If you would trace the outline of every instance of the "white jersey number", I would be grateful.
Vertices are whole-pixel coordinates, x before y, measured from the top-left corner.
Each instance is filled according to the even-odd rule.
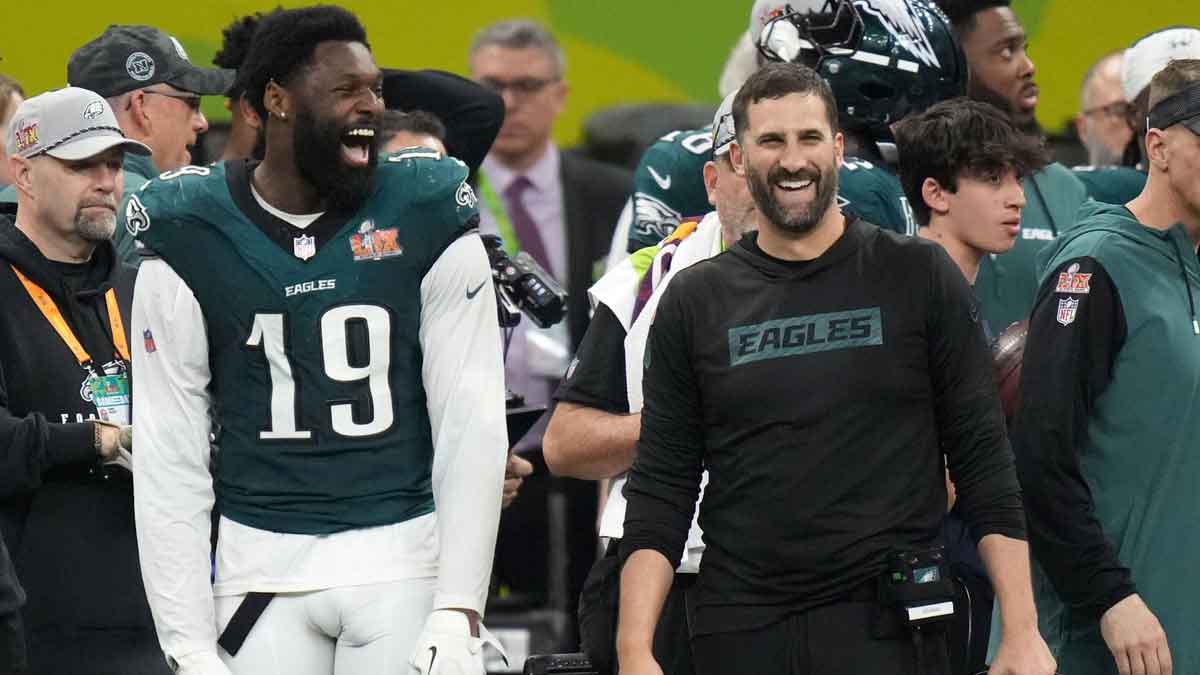
[[[367,380],[371,398],[371,418],[363,423],[354,422],[352,403],[330,403],[332,429],[335,433],[348,437],[369,436],[384,432],[393,425],[394,415],[388,374],[390,366],[390,319],[386,309],[372,305],[345,305],[328,309],[320,318],[320,331],[325,375],[336,382],[352,382]],[[298,405],[295,382],[285,343],[285,327],[284,314],[256,314],[246,346],[263,349],[268,362],[271,385],[269,428],[259,433],[260,440],[305,440],[313,438],[311,430],[297,430]],[[351,365],[347,335],[348,326],[353,322],[365,323],[368,339],[368,359],[364,365]]]

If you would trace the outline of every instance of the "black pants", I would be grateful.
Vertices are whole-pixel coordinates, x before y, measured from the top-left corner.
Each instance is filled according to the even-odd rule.
[[[171,671],[158,643],[154,630],[148,629],[105,629],[27,633],[30,675],[170,675]]]
[[[652,648],[655,657],[665,675],[695,675],[686,603],[686,593],[694,585],[697,574],[676,574],[663,607],[655,632]]]
[[[871,636],[871,623],[878,604],[871,602],[845,602],[794,615],[765,627],[753,630],[693,636],[692,649],[697,675],[948,675],[945,666],[945,637],[939,633],[925,636],[923,663],[918,669],[916,648],[910,634],[891,639],[876,639]]]
[[[617,673],[615,647],[618,618],[620,568],[617,553],[619,540],[611,541],[605,556],[596,562],[589,575],[579,601],[579,623],[581,647],[598,671],[604,675]],[[696,574],[676,574],[665,601],[654,635],[652,650],[665,675],[690,675],[694,674],[686,599],[687,592],[695,584]]]

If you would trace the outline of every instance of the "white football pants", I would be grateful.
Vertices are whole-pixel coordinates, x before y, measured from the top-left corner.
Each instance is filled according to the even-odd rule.
[[[222,659],[235,675],[407,675],[416,671],[407,663],[432,607],[435,578],[415,578],[386,583],[336,588],[310,592],[277,594],[254,625],[235,657],[219,650]],[[222,631],[245,596],[215,597],[216,623]]]

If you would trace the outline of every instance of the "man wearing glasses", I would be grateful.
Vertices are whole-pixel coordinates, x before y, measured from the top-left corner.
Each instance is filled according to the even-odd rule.
[[[152,149],[150,158],[127,154],[124,164],[126,191],[133,191],[158,174],[192,163],[191,148],[196,144],[198,135],[208,131],[208,121],[200,110],[201,95],[224,95],[233,83],[234,71],[200,68],[192,64],[178,40],[153,27],[138,25],[111,25],[98,37],[77,49],[68,60],[67,77],[71,85],[95,91],[107,99],[124,133]],[[133,237],[122,227],[114,235],[118,254],[124,263],[136,265],[140,262],[133,245]]]
[[[485,27],[474,39],[468,56],[471,78],[498,93],[505,103],[505,121],[478,173],[482,233],[500,234],[510,254],[524,249],[569,291],[567,319],[551,329],[539,330],[523,322],[512,337],[507,357],[507,386],[532,405],[545,405],[585,332],[589,313],[587,290],[592,283],[595,264],[607,254],[613,228],[633,187],[632,172],[585,158],[577,153],[560,151],[551,138],[555,120],[563,110],[569,87],[564,78],[564,57],[554,36],[539,24],[526,20],[511,20]],[[503,516],[498,547],[497,574],[516,591],[537,592],[545,588],[520,588],[531,581],[542,587],[546,568],[545,539],[530,542],[529,528],[545,533],[545,503],[539,500],[549,476],[541,470],[523,488],[524,496]],[[567,592],[571,606],[595,557],[596,488],[592,483],[565,479],[560,487],[567,492],[569,545],[572,559]],[[539,467],[543,425],[539,423],[518,447]]]
[[[1132,142],[1135,152],[1134,129],[1130,122],[1133,105],[1125,99],[1121,84],[1121,72],[1126,50],[1122,49],[1104,55],[1089,68],[1081,88],[1080,112],[1073,118],[1077,135],[1088,154],[1088,164],[1071,168],[1075,175],[1085,185],[1089,197],[1105,203],[1124,204],[1138,195],[1145,184],[1146,174],[1130,166],[1122,166]]]

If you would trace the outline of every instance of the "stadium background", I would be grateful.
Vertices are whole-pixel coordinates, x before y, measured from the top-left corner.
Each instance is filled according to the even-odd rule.
[[[566,53],[571,94],[555,133],[560,145],[571,146],[579,140],[584,120],[594,112],[614,104],[639,102],[718,103],[716,83],[722,65],[737,37],[747,26],[751,0],[521,0],[455,0],[447,2],[403,0],[343,0],[337,3],[356,12],[366,25],[378,63],[384,67],[437,68],[465,74],[470,39],[479,28],[500,19],[521,16],[542,20],[557,34]],[[313,3],[230,0],[160,3],[143,2],[111,4],[77,1],[12,1],[0,22],[0,71],[15,77],[30,94],[65,85],[65,65],[71,52],[113,23],[152,24],[178,37],[194,62],[208,65],[221,42],[221,31],[234,17],[283,5],[289,7]],[[1200,9],[1194,0],[1169,0],[1153,3],[1132,3],[1125,0],[1014,0],[1013,6],[1030,35],[1031,52],[1042,93],[1037,115],[1048,132],[1060,134],[1077,109],[1079,85],[1088,66],[1103,53],[1128,44],[1144,34],[1173,24],[1200,24]],[[205,101],[205,112],[214,123],[228,118],[221,99],[215,97]]]

